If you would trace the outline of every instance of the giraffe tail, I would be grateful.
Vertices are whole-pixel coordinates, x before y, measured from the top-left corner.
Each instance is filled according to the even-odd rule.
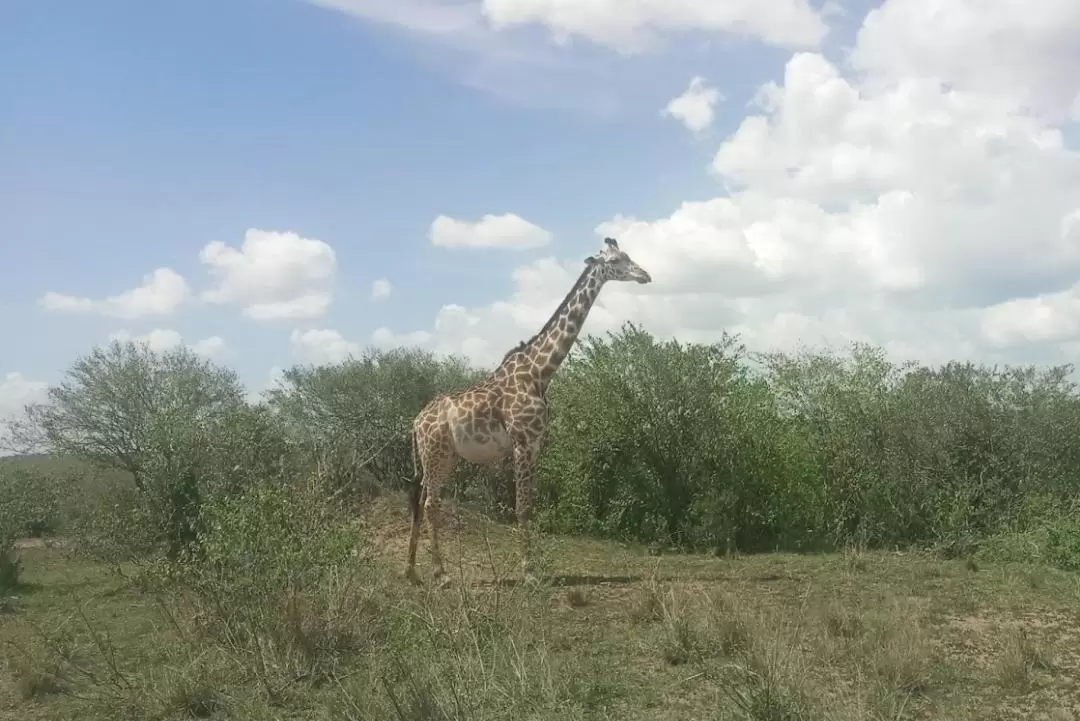
[[[412,483],[410,497],[410,504],[414,526],[420,522],[421,513],[422,485],[423,476],[419,462],[416,432],[415,427],[411,432],[411,437],[412,453],[414,469],[414,477]]]

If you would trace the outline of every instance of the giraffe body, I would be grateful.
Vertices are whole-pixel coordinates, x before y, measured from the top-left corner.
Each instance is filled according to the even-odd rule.
[[[619,249],[616,241],[607,237],[605,250],[586,259],[586,268],[543,328],[530,340],[511,349],[491,375],[469,388],[440,395],[430,401],[415,418],[412,430],[416,476],[412,496],[412,524],[406,576],[416,582],[415,561],[422,519],[427,516],[435,578],[440,582],[445,576],[438,538],[440,490],[459,459],[479,465],[492,465],[511,458],[516,489],[516,512],[518,524],[525,533],[524,562],[527,578],[529,557],[528,538],[535,494],[535,467],[547,433],[550,417],[546,394],[550,380],[567,355],[603,285],[610,280],[651,283],[651,276]]]

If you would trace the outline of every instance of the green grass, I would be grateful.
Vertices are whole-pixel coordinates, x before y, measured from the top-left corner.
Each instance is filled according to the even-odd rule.
[[[944,560],[929,555],[868,552],[822,555],[699,556],[675,554],[651,555],[643,548],[568,538],[547,538],[541,547],[550,582],[537,589],[518,584],[515,530],[448,508],[444,548],[453,582],[449,588],[413,587],[400,578],[409,531],[403,498],[383,497],[362,520],[374,544],[374,556],[357,558],[355,578],[342,568],[341,584],[319,596],[329,603],[298,601],[284,612],[281,626],[249,639],[239,626],[208,632],[211,611],[176,597],[156,597],[137,576],[122,576],[72,555],[63,544],[23,543],[24,585],[0,613],[0,718],[27,721],[73,719],[505,719],[915,719],[1069,718],[1080,709],[1080,576],[1039,566]],[[421,548],[421,574],[429,574],[426,537]]]

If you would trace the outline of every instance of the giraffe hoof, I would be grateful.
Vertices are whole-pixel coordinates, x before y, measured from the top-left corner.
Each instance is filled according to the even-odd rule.
[[[437,589],[445,589],[451,585],[451,581],[448,575],[442,574],[438,574],[434,580],[434,584]]]
[[[416,573],[415,569],[409,568],[403,574],[405,579],[410,583],[414,585],[420,585],[420,579]]]

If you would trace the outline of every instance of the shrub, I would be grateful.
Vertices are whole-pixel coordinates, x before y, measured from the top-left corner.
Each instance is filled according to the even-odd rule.
[[[22,568],[22,563],[15,547],[14,538],[0,526],[0,594],[12,591],[18,587]]]
[[[548,390],[553,422],[539,469],[539,518],[549,530],[717,551],[929,545],[965,556],[985,537],[1038,532],[1058,565],[1068,565],[1074,538],[1053,509],[1076,502],[1080,478],[1080,400],[1070,367],[1001,369],[954,362],[938,367],[893,363],[882,349],[856,343],[846,354],[821,351],[751,354],[731,335],[709,344],[660,341],[631,324],[604,338],[587,337],[572,353]],[[284,482],[318,468],[328,496],[356,502],[384,489],[403,489],[414,474],[409,426],[419,409],[435,395],[474,383],[485,371],[417,349],[367,350],[358,358],[327,367],[293,367],[258,407],[246,404],[235,374],[182,351],[158,354],[135,344],[115,344],[76,362],[61,385],[50,391],[51,405],[31,408],[30,416],[53,447],[125,471],[136,493],[110,489],[96,518],[80,520],[79,527],[98,540],[122,528],[110,554],[127,557],[164,553],[175,559],[198,541],[203,507],[238,497],[251,487]],[[460,462],[448,493],[509,519],[515,496],[509,464],[483,468]],[[19,514],[33,533],[56,526],[56,493],[42,484]]]
[[[364,612],[365,589],[357,586],[355,574],[365,568],[352,557],[361,547],[358,529],[345,525],[326,498],[321,478],[314,477],[305,482],[256,481],[235,495],[218,497],[206,502],[199,520],[198,543],[189,547],[179,559],[163,563],[161,576],[172,599],[181,598],[193,607],[202,632],[227,649],[273,698],[295,679],[324,678],[333,673],[343,653],[353,649],[367,624],[357,617]]]
[[[358,358],[325,367],[296,366],[284,372],[280,386],[268,392],[268,402],[289,429],[290,434],[324,464],[328,472],[341,476],[351,487],[352,495],[364,496],[384,490],[406,488],[414,473],[410,434],[412,421],[421,408],[438,393],[460,389],[478,380],[484,372],[455,357],[440,358],[420,349],[367,350]],[[486,469],[460,466],[455,480],[465,480],[463,495],[492,511],[513,507],[513,491],[505,468]]]
[[[1069,437],[1080,430],[1080,398],[1069,378],[1071,367],[992,369],[955,362],[936,368],[890,362],[880,348],[856,344],[848,356],[822,352],[774,353],[752,357],[730,336],[710,345],[660,342],[630,324],[604,340],[590,338],[568,360],[549,391],[555,413],[549,450],[542,459],[542,513],[548,528],[695,548],[742,549],[933,545],[959,552],[989,534],[1043,517],[1043,509],[1075,497],[1080,485],[1080,458]]]
[[[0,464],[0,512],[6,520],[10,532],[15,535],[34,538],[55,535],[62,523],[62,500],[63,488],[71,486],[71,479],[22,468],[12,462]]]
[[[746,351],[730,337],[711,345],[659,342],[641,330],[629,325],[605,342],[591,337],[568,361],[550,390],[555,412],[550,446],[541,463],[542,508],[547,525],[558,530],[696,547],[752,549],[815,543],[818,524],[815,479],[809,475],[805,444],[796,427],[777,418],[769,388],[762,379],[752,377],[743,363]]]

